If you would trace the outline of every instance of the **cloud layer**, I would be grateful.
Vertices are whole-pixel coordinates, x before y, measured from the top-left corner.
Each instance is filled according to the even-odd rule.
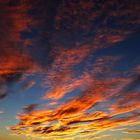
[[[70,139],[71,137],[85,139],[102,139],[102,137],[110,137],[110,133],[102,136],[95,136],[99,133],[114,128],[121,127],[134,126],[140,123],[139,119],[140,113],[139,109],[140,105],[139,101],[140,97],[139,88],[140,79],[139,64],[136,64],[126,70],[118,71],[116,67],[125,57],[124,52],[113,54],[114,53],[104,54],[105,51],[116,47],[117,45],[133,35],[139,29],[140,19],[139,13],[140,9],[139,2],[135,0],[131,1],[126,0],[121,2],[116,0],[110,1],[101,1],[81,0],[77,1],[73,0],[54,2],[43,0],[22,0],[16,1],[6,0],[0,2],[0,33],[1,31],[0,39],[1,43],[0,50],[0,99],[5,99],[9,93],[8,92],[9,85],[13,86],[18,83],[23,82],[22,90],[25,91],[36,86],[38,81],[35,80],[39,77],[39,81],[41,84],[41,89],[47,90],[39,97],[43,104],[35,103],[24,106],[22,111],[15,117],[19,120],[19,124],[8,127],[16,134],[19,134],[42,137],[42,138],[55,140],[61,138]],[[127,133],[138,132],[138,130],[128,130]],[[125,48],[123,51],[128,52]],[[119,67],[127,68],[120,65]],[[33,79],[29,78],[36,77]]]

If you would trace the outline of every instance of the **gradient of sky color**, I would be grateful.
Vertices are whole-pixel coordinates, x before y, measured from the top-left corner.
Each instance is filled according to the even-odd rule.
[[[0,93],[0,140],[68,140],[140,140],[140,13],[140,1],[138,0],[83,0],[0,0]]]

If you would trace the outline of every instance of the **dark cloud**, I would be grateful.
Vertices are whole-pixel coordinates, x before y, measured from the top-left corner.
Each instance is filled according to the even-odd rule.
[[[0,99],[4,99],[7,95],[7,93],[0,93]]]
[[[25,106],[23,109],[24,112],[26,113],[30,113],[36,109],[38,105],[39,104],[30,104],[32,105]],[[38,123],[33,123],[36,124]]]
[[[139,74],[134,76],[133,77],[132,83],[131,81],[130,84],[129,83],[125,89],[123,90],[126,91],[126,92],[135,90],[136,88],[140,86],[140,75]]]
[[[27,90],[31,88],[35,85],[35,81],[31,80],[27,80],[27,82],[26,80],[22,87],[23,92],[25,90]]]

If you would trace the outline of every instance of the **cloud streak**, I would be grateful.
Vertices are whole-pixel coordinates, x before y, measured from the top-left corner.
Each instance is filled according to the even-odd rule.
[[[100,139],[111,135],[96,136],[97,134],[107,130],[139,124],[140,107],[139,98],[139,70],[137,65],[130,69],[122,71],[117,71],[116,65],[124,58],[123,53],[114,55],[113,53],[104,54],[106,50],[113,48],[119,43],[124,41],[136,31],[139,27],[140,22],[138,14],[140,10],[136,1],[124,2],[120,2],[116,0],[110,1],[102,1],[101,3],[92,1],[85,2],[84,0],[77,1],[73,0],[69,1],[54,2],[48,1],[19,0],[19,2],[7,0],[4,2],[0,1],[0,7],[1,11],[0,18],[0,31],[4,33],[0,37],[1,44],[0,51],[0,99],[4,99],[8,95],[7,90],[9,86],[22,81],[22,91],[37,86],[38,80],[41,84],[41,89],[46,90],[39,100],[46,104],[41,108],[43,104],[35,103],[24,106],[22,112],[17,115],[18,124],[8,128],[18,135],[22,134],[27,136],[40,137],[48,139],[70,138],[85,137],[91,139]],[[53,106],[53,109],[49,108],[48,105]],[[35,79],[31,79],[34,75]],[[40,77],[38,79],[38,73]],[[130,134],[132,132],[128,130]]]

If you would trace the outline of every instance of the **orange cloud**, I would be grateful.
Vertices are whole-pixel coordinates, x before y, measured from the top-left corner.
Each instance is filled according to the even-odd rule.
[[[84,80],[84,78],[80,81],[80,85],[84,85],[84,81],[89,78],[88,84],[84,91],[75,97],[62,105],[49,110],[43,109],[45,110],[39,110],[33,109],[28,115],[28,112],[19,115],[17,118],[20,121],[18,125],[10,127],[11,130],[15,131],[15,133],[20,134],[31,135],[32,132],[34,136],[47,137],[46,134],[51,137],[51,135],[55,139],[57,135],[66,136],[70,136],[85,132],[84,136],[89,136],[94,133],[94,134],[110,129],[116,128],[121,126],[134,125],[138,124],[139,113],[132,112],[139,106],[136,101],[139,95],[140,94],[136,92],[130,93],[127,92],[126,88],[132,84],[135,78],[135,77],[120,78],[116,78],[100,80],[90,79],[89,75]],[[106,109],[112,112],[108,113],[105,111],[90,111],[88,110],[93,109],[99,104],[105,102],[110,102],[114,98],[116,102],[107,106]],[[64,93],[72,90],[72,89],[77,87],[77,83],[73,85],[70,89],[64,90],[63,95],[61,92],[60,96],[56,94],[52,99],[56,99],[59,97],[64,96]],[[117,116],[120,114],[126,113],[130,111],[132,115],[129,115],[122,117]],[[52,93],[49,95],[53,95],[53,91]],[[120,106],[124,106],[123,108]],[[96,76],[97,75],[93,72]],[[66,83],[64,86],[65,87]]]
[[[127,98],[129,95],[126,96],[123,100],[124,101],[120,101],[115,103],[110,107],[112,111],[112,115],[116,115],[120,114],[127,113],[140,108],[140,104],[137,98],[139,97],[139,93],[137,93],[135,97],[135,99],[132,99],[127,100]],[[131,92],[132,96],[129,97],[132,98],[132,97],[134,93],[132,93]]]
[[[140,130],[125,130],[125,133],[134,134],[139,134],[140,132]]]
[[[25,50],[25,54],[21,55],[16,47],[5,49],[4,47],[0,48],[5,54],[0,56],[1,58],[0,75],[4,75],[3,81],[6,79],[8,74],[15,74],[19,72],[29,73],[30,74],[41,71],[44,77],[42,78],[44,86],[49,88],[43,97],[44,100],[51,99],[52,101],[52,105],[59,105],[52,109],[37,109],[35,103],[25,107],[23,113],[18,114],[17,119],[19,120],[19,124],[10,127],[17,135],[22,134],[27,136],[40,137],[48,139],[57,139],[65,137],[75,137],[79,134],[86,136],[90,136],[93,135],[93,139],[102,138],[94,135],[100,132],[122,126],[133,125],[138,124],[139,114],[138,110],[140,106],[138,100],[139,94],[138,92],[128,92],[130,88],[133,91],[134,87],[139,83],[139,78],[133,78],[134,73],[138,74],[138,72],[132,70],[130,75],[126,72],[123,77],[119,72],[113,71],[113,65],[119,59],[114,56],[108,56],[96,58],[95,63],[91,62],[89,65],[88,62],[84,65],[85,69],[78,75],[74,68],[85,60],[86,60],[89,55],[94,55],[94,52],[99,49],[109,47],[125,39],[129,34],[133,32],[130,28],[127,29],[126,25],[134,24],[138,25],[137,6],[135,3],[132,7],[128,5],[126,9],[124,3],[120,4],[114,0],[114,2],[108,1],[103,4],[99,5],[94,2],[85,3],[83,0],[77,3],[73,1],[64,1],[58,6],[57,13],[53,22],[53,33],[46,30],[41,26],[46,26],[48,16],[46,10],[42,8],[44,2],[39,1],[34,2],[36,10],[39,2],[42,4],[38,10],[43,18],[37,22],[40,27],[39,35],[47,40],[46,34],[52,37],[52,43],[55,47],[49,55],[53,60],[49,66],[44,68],[40,68],[29,54]],[[28,4],[22,4],[15,8],[4,8],[4,11],[8,10],[12,12],[6,19],[2,16],[5,21],[11,21],[12,23],[8,29],[5,29],[14,42],[12,46],[15,46],[16,42],[24,42],[19,36],[19,32],[26,29],[31,21],[27,19],[25,9],[28,10]],[[62,99],[65,95],[74,91],[76,89],[81,89],[80,93],[61,105],[56,100]],[[8,46],[3,37],[2,38],[2,46]],[[16,12],[21,9],[21,16],[20,13],[13,15],[15,9]],[[28,88],[34,84],[32,82],[26,85]],[[89,31],[93,31],[91,36],[89,38],[88,35]],[[74,35],[80,30],[81,34],[78,36]],[[112,20],[114,20],[113,25],[109,26]],[[68,42],[72,43],[73,45],[69,47]],[[116,9],[112,11],[112,7],[116,6]],[[130,16],[131,15],[128,21],[125,17]],[[123,20],[116,21],[119,17]],[[92,13],[90,9],[96,9]],[[62,23],[67,27],[62,27]],[[7,37],[6,41],[11,41]],[[91,69],[86,68],[90,65]],[[20,18],[23,16],[24,21]],[[4,6],[5,2],[1,2]],[[97,21],[101,19],[97,25]],[[125,115],[122,117],[118,116],[120,115]],[[0,25],[4,26],[2,22]],[[80,40],[74,38],[78,38],[79,36]],[[126,113],[131,113],[127,115]]]
[[[59,99],[61,98],[68,93],[73,91],[73,90],[77,88],[82,87],[84,88],[85,85],[85,87],[90,84],[92,80],[88,74],[84,74],[86,75],[82,75],[79,79],[70,79],[72,80],[65,83],[59,84],[57,84],[52,90],[51,88],[50,92],[48,91],[43,98],[44,99]]]
[[[4,1],[0,1],[0,7],[1,11],[0,18],[0,32],[2,33],[0,36],[0,40],[1,44],[0,49],[0,89],[0,99],[2,99],[6,97],[8,93],[7,92],[7,88],[8,88],[7,84],[16,82],[22,79],[22,76],[28,73],[29,74],[37,72],[40,69],[38,65],[29,53],[26,47],[26,46],[30,41],[30,39],[25,39],[21,38],[21,32],[30,32],[29,25],[33,22],[31,17],[29,16],[28,12],[31,7],[29,1],[25,0],[13,1],[8,0]]]

